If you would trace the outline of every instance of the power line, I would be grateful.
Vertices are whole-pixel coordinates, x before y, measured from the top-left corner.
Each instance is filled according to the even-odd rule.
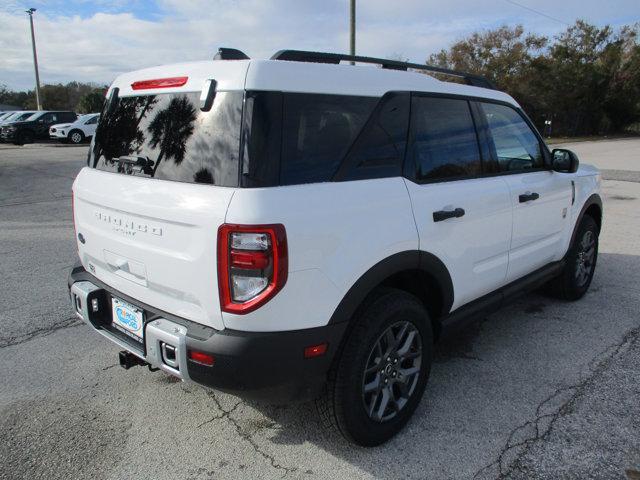
[[[569,26],[570,24],[564,21],[534,9],[516,2],[512,0],[505,0],[506,2],[515,6],[517,6],[552,20],[563,24]]]

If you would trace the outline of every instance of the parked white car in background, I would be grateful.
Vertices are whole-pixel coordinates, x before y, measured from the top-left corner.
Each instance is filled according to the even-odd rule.
[[[80,116],[76,121],[72,123],[58,124],[51,126],[49,130],[49,135],[51,139],[78,144],[82,143],[94,135],[99,117],[99,113],[93,113]]]

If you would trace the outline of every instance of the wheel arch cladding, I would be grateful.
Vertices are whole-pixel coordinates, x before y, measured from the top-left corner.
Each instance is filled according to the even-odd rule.
[[[591,216],[595,221],[598,227],[598,233],[600,232],[602,225],[602,214],[603,216],[602,200],[599,194],[595,193],[588,197],[583,205],[575,223],[572,234],[570,245],[573,245],[580,224],[584,216],[587,215]]]
[[[449,312],[454,299],[453,286],[450,274],[442,261],[432,254],[424,251],[412,250],[394,254],[379,262],[364,273],[352,286],[343,298],[332,315],[329,324],[349,321],[353,318],[359,307],[366,303],[367,298],[379,287],[387,287],[396,288],[412,294],[421,300],[430,315],[435,339],[440,332],[440,324],[439,319]]]

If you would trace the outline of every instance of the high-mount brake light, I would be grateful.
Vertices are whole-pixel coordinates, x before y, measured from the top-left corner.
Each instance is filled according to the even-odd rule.
[[[271,299],[286,283],[288,272],[288,257],[286,233],[284,226],[280,224],[264,225],[237,225],[223,224],[218,231],[218,278],[221,310],[229,313],[244,314],[253,311]]]
[[[187,82],[188,78],[186,75],[181,77],[174,77],[136,81],[131,84],[132,89],[135,90],[155,89],[162,88],[179,87],[185,85]]]

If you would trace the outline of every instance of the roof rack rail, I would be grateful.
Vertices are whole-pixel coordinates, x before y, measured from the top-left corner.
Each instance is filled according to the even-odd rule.
[[[218,50],[214,57],[214,60],[245,60],[250,58],[243,52],[237,49],[222,47],[218,49]]]
[[[345,54],[292,50],[280,50],[271,57],[271,60],[278,60],[319,63],[338,64],[342,61],[347,61],[363,63],[377,64],[386,69],[401,70],[406,71],[409,69],[420,70],[462,78],[469,85],[496,90],[495,85],[489,80],[481,76],[459,71],[423,64],[418,64],[392,60],[361,56],[354,56]]]

